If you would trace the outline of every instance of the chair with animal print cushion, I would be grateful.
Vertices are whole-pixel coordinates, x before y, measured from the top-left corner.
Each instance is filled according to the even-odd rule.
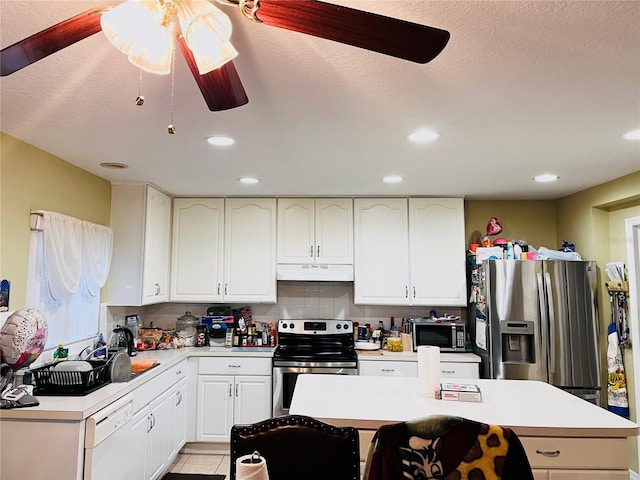
[[[381,426],[376,432],[370,446],[362,480],[430,479],[445,480],[534,480],[529,462],[523,447],[518,437],[510,428],[486,424],[454,416],[431,416],[410,421]]]
[[[231,480],[236,480],[236,460],[255,451],[265,458],[269,480],[360,480],[360,455],[358,430],[352,427],[339,427],[328,424],[307,416],[297,415],[287,415],[273,418],[249,425],[234,425],[231,430],[231,455],[230,474]]]

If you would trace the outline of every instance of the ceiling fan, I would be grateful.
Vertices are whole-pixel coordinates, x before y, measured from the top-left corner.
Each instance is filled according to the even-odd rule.
[[[237,6],[245,17],[264,24],[303,33],[422,64],[432,61],[445,47],[450,37],[449,31],[315,0],[215,0],[220,3]],[[102,30],[101,17],[119,4],[93,8],[63,21],[5,48],[0,51],[1,76],[7,76],[19,70]],[[194,53],[185,40],[180,24],[176,19],[172,33],[210,110],[217,111],[235,108],[247,104],[248,98],[232,61],[228,61],[220,67],[203,74],[200,73]],[[167,5],[180,6],[194,0],[129,0],[140,3],[153,3],[166,11]]]

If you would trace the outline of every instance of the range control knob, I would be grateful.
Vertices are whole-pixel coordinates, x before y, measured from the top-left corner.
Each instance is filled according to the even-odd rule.
[[[294,329],[294,323],[290,323],[289,326],[289,328]]]
[[[349,328],[348,324],[344,324],[344,329],[346,330],[350,329]]]
[[[341,324],[337,324],[336,328],[339,330],[343,327],[342,326]]]
[[[287,328],[287,324],[283,322],[282,321],[281,325],[283,329],[286,329]]]

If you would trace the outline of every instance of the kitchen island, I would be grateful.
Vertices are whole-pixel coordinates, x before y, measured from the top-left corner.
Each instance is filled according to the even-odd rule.
[[[417,377],[378,377],[317,375],[299,375],[291,405],[290,413],[310,416],[335,425],[357,427],[361,433],[361,458],[365,457],[370,442],[376,429],[382,425],[433,415],[454,415],[481,422],[511,427],[519,436],[525,448],[537,480],[589,480],[616,480],[629,479],[628,464],[627,439],[638,435],[640,428],[637,424],[543,382],[520,380],[455,379],[459,383],[475,383],[482,391],[482,403],[437,400],[419,395]]]

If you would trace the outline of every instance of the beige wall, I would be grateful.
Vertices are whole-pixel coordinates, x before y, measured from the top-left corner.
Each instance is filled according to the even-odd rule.
[[[11,281],[10,311],[25,307],[26,282],[30,221],[30,210],[48,210],[58,212],[103,225],[109,225],[110,211],[111,185],[105,180],[6,134],[0,132],[0,276]]]
[[[467,237],[467,243],[477,243],[480,237],[485,235],[488,221],[493,217],[497,217],[503,228],[503,232],[493,238],[503,237],[512,240],[522,240],[529,245],[533,245],[536,249],[542,246],[552,249],[557,249],[556,220],[555,201],[503,201],[499,200],[491,201],[465,200],[465,229]]]

